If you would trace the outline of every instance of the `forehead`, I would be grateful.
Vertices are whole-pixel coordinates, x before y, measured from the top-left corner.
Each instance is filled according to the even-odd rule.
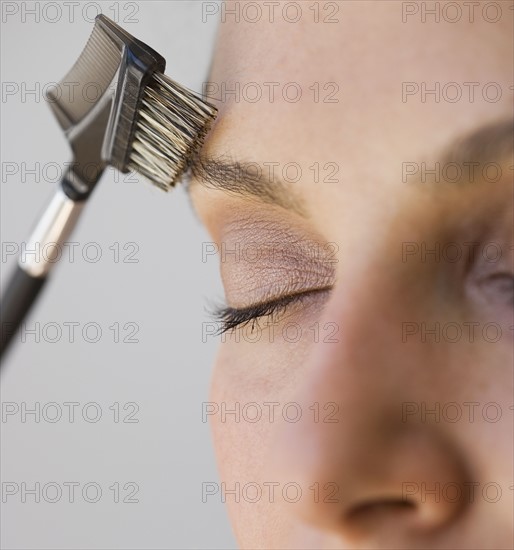
[[[377,181],[377,166],[383,182],[397,180],[402,162],[430,156],[455,137],[472,130],[482,123],[509,115],[513,68],[511,19],[512,11],[506,10],[495,24],[491,13],[486,20],[478,11],[472,24],[469,15],[452,24],[440,14],[439,23],[428,15],[405,13],[405,2],[320,2],[318,15],[304,3],[300,19],[296,23],[294,9],[283,12],[284,2],[275,8],[272,22],[269,10],[262,9],[257,22],[252,10],[244,11],[245,2],[228,2],[220,26],[218,43],[206,91],[220,108],[220,121],[207,146],[209,152],[227,151],[240,158],[283,163],[294,160],[303,163],[337,161],[348,180],[359,179],[360,185]],[[328,10],[327,5],[337,6],[337,13]]]

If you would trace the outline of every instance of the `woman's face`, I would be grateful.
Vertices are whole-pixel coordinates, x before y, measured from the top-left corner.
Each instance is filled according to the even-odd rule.
[[[512,6],[500,2],[500,20],[495,9],[461,5],[461,18],[438,2],[440,15],[428,13],[435,3],[389,2],[298,2],[301,12],[289,2],[262,3],[260,22],[244,2],[227,2],[207,91],[221,112],[204,150],[205,159],[189,189],[195,206],[218,248],[227,307],[220,314],[219,329],[225,329],[216,362],[207,416],[211,420],[221,481],[208,487],[204,498],[225,500],[241,548],[411,548],[513,548],[513,208],[512,111],[513,55]]]

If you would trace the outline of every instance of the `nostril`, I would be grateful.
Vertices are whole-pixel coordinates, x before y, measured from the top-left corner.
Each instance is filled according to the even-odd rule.
[[[360,517],[388,514],[404,514],[410,512],[414,512],[417,508],[417,504],[411,500],[405,499],[384,499],[371,502],[365,502],[355,506],[348,512],[347,516],[350,521],[359,521]]]
[[[385,499],[361,503],[352,507],[346,514],[345,522],[354,535],[363,534],[373,532],[380,532],[384,533],[387,530],[395,530],[406,527],[409,524],[413,525],[419,517],[419,507],[415,501],[404,499]]]
[[[386,509],[390,508],[399,509],[412,509],[417,507],[416,503],[409,499],[402,499],[393,498],[389,499],[376,500],[371,502],[365,502],[361,504],[354,506],[350,512],[352,514],[356,514],[365,513],[379,509],[383,508]]]

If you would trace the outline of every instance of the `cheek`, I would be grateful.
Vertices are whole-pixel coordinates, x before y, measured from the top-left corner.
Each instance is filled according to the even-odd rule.
[[[226,476],[247,478],[273,474],[267,465],[274,463],[274,442],[284,427],[299,414],[305,415],[308,411],[297,410],[296,400],[305,378],[309,355],[315,347],[336,341],[340,336],[337,323],[319,323],[320,309],[308,306],[302,313],[288,316],[273,324],[271,329],[264,321],[254,330],[249,326],[238,329],[233,333],[224,335],[225,342],[221,344],[216,360],[212,379],[210,400],[216,412],[210,416],[215,448],[221,473]]]
[[[295,414],[294,404],[288,411],[283,406],[293,401],[299,384],[308,346],[307,335],[300,342],[290,343],[282,339],[281,330],[277,325],[276,333],[280,337],[270,342],[270,335],[263,330],[259,341],[250,342],[241,337],[239,342],[228,342],[221,345],[216,361],[211,386],[210,400],[217,412],[209,417],[220,476],[220,488],[226,487],[227,491],[236,490],[239,503],[233,493],[228,492],[225,497],[227,509],[239,546],[247,548],[287,547],[298,534],[294,535],[287,503],[280,497],[284,483],[273,469],[275,442],[284,425],[284,413],[289,412],[290,417]],[[271,489],[270,483],[280,483],[275,489]],[[261,496],[255,501],[259,490]]]
[[[273,424],[268,422],[253,421],[259,410],[251,403],[262,403],[269,400],[268,380],[262,379],[260,384],[250,383],[244,372],[258,367],[253,359],[244,361],[245,354],[239,354],[241,346],[236,345],[221,346],[214,370],[210,399],[218,411],[210,420],[220,477],[220,499],[226,487],[227,492],[224,498],[231,523],[239,546],[245,548],[260,548],[276,544],[281,530],[277,525],[267,531],[268,540],[263,540],[262,525],[272,525],[272,507],[263,499],[254,503],[246,500],[253,500],[255,493],[253,489],[246,492],[246,488],[258,486],[262,491],[263,483],[272,480],[266,471],[267,457]]]

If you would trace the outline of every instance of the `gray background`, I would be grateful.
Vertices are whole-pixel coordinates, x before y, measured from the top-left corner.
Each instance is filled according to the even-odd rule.
[[[170,548],[235,548],[223,504],[213,497],[202,503],[202,482],[218,481],[208,426],[202,420],[202,402],[207,401],[211,366],[218,341],[212,337],[202,342],[202,323],[209,320],[205,304],[223,297],[215,258],[202,262],[202,243],[211,240],[194,215],[182,189],[167,195],[138,178],[107,172],[92,196],[77,229],[69,240],[77,244],[73,262],[68,247],[26,326],[39,332],[40,343],[28,333],[25,343],[17,342],[6,359],[0,383],[3,407],[19,407],[19,413],[1,416],[1,474],[6,502],[1,504],[1,548]],[[22,2],[39,13],[39,23],[28,13],[9,15],[6,6],[16,2],[3,2],[1,33],[1,76],[4,93],[6,83],[20,87],[13,95],[3,95],[1,106],[1,246],[26,241],[34,222],[55,190],[56,166],[71,160],[68,146],[42,94],[45,85],[60,80],[78,57],[91,31],[96,7],[167,58],[167,74],[198,92],[208,71],[217,25],[216,17],[202,17],[203,2],[191,1],[79,2],[72,20],[67,7],[59,18],[54,2]],[[6,482],[31,489],[39,482],[41,502],[35,504],[33,495],[5,495]],[[125,482],[138,484],[137,503],[116,503],[110,486],[119,481],[121,499],[128,497],[132,486],[123,489]],[[120,339],[127,338],[136,323],[138,343],[114,343],[113,323],[120,323]],[[15,256],[2,254],[2,288],[16,261]],[[86,502],[81,493],[87,482],[96,484],[86,496],[93,500],[96,485],[103,489],[99,502]],[[123,422],[134,408],[122,409],[129,402],[137,403],[136,423]],[[40,416],[21,416],[21,407],[32,408],[39,402]],[[71,504],[64,481],[80,483]],[[57,495],[49,482],[57,483],[64,491],[58,503],[46,502]],[[76,402],[75,420],[70,423],[65,402]],[[69,322],[78,324],[73,343],[68,333]],[[114,422],[113,403],[120,403],[120,421]],[[85,421],[83,413],[93,418],[99,410],[103,416],[96,422]],[[85,323],[96,323],[86,337],[81,336]],[[100,341],[90,343],[97,326],[102,330]],[[52,423],[58,409],[49,403],[56,402],[64,417]],[[102,255],[98,262],[85,260],[83,254],[93,258],[99,249]],[[36,96],[22,93],[39,85]],[[26,172],[36,168],[40,182]],[[114,256],[115,242],[120,244],[118,262]],[[60,341],[51,342],[61,329]]]

